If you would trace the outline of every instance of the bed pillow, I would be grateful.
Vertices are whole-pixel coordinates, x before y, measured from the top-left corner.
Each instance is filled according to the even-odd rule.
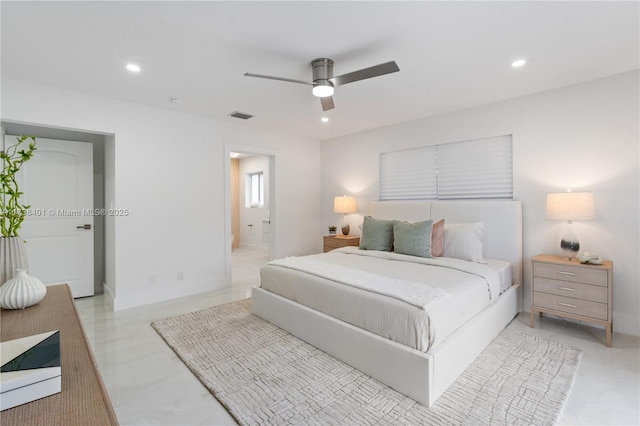
[[[412,223],[396,221],[393,227],[394,250],[396,253],[422,257],[432,257],[431,252],[431,238],[433,221],[430,220]]]
[[[375,219],[369,216],[365,216],[362,228],[362,233],[359,248],[365,250],[391,251],[393,244],[393,225],[395,221],[391,220],[385,220]]]
[[[441,219],[433,224],[431,234],[431,257],[439,257],[443,256],[444,248],[444,232],[445,220]]]
[[[474,223],[450,224],[444,225],[444,247],[443,256],[446,257],[456,258],[473,262],[483,262],[483,242],[482,244],[484,226],[482,222]]]

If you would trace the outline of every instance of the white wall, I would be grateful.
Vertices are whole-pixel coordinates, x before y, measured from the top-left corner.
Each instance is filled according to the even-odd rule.
[[[240,158],[239,165],[240,209],[240,244],[246,246],[251,246],[264,249],[268,249],[269,245],[263,241],[265,228],[269,229],[269,224],[263,223],[269,220],[269,186],[270,182],[269,175],[269,157],[265,156],[257,156],[253,156]],[[255,172],[263,172],[264,182],[264,198],[265,202],[262,207],[247,207],[246,201],[247,189],[247,175]]]
[[[640,336],[640,307],[639,196],[640,192],[639,145],[639,73],[635,71],[578,85],[386,127],[333,139],[322,142],[322,200],[324,225],[339,224],[341,218],[331,210],[334,195],[351,194],[356,196],[360,214],[351,215],[353,234],[359,233],[357,226],[367,211],[367,202],[378,199],[379,153],[414,147],[507,134],[513,134],[514,198],[523,201],[525,275],[525,308],[530,306],[530,258],[539,253],[560,254],[559,243],[565,224],[545,219],[545,198],[547,193],[572,189],[595,192],[597,220],[574,224],[582,249],[600,253],[602,257],[614,261],[614,330]]]
[[[289,236],[308,234],[320,221],[320,142],[289,135],[252,128],[248,123],[234,123],[74,92],[2,78],[2,120],[114,135],[106,147],[106,206],[130,210],[128,217],[106,218],[107,278],[106,292],[114,296],[114,306],[117,310],[219,288],[229,284],[225,273],[227,260],[225,208],[224,166],[228,159],[224,154],[224,144],[231,143],[263,147],[275,153],[278,166],[275,184],[278,208],[274,220],[288,224],[276,237],[276,257],[315,252],[322,235],[319,229],[309,237],[293,239]],[[157,276],[157,284],[151,285],[149,275]],[[184,281],[177,281],[178,272],[184,273]]]

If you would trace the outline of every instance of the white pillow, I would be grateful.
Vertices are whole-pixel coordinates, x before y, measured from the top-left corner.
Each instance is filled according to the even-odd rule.
[[[482,244],[484,226],[482,222],[470,223],[452,224],[445,223],[444,230],[444,249],[443,256],[446,257],[456,258],[473,262],[483,262],[483,242]]]

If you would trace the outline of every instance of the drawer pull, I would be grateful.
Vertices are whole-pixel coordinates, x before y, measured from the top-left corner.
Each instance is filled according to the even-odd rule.
[[[566,287],[558,287],[558,289],[566,291],[574,292],[577,290],[572,288]]]
[[[559,305],[573,308],[577,308],[577,306],[572,304],[562,302],[558,302]]]
[[[577,274],[573,272],[562,271],[558,271],[558,274],[571,276],[575,276]]]

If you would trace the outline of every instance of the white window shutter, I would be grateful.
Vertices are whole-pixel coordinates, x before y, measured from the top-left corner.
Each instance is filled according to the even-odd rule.
[[[494,137],[438,145],[380,154],[380,200],[445,199],[513,199],[512,142],[512,135]]]
[[[436,176],[434,172],[436,168],[436,150],[435,146],[385,153],[380,155],[380,200],[402,200],[425,199],[435,199],[437,195],[436,186]]]
[[[513,198],[512,150],[511,135],[438,145],[438,199],[488,199]]]

